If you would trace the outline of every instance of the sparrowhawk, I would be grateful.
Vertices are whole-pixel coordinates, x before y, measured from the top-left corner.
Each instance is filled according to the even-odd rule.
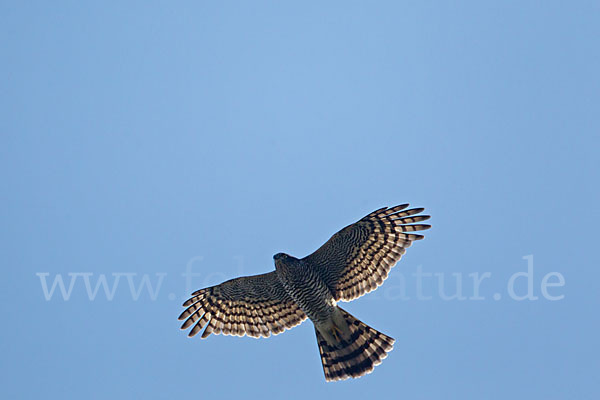
[[[424,236],[410,232],[427,230],[431,226],[417,223],[429,219],[429,215],[416,215],[425,210],[421,208],[408,209],[408,203],[399,206],[381,208],[339,231],[313,253],[301,259],[282,253],[274,255],[275,271],[263,274],[232,279],[221,284],[196,291],[183,305],[185,309],[178,319],[185,320],[181,329],[192,327],[188,336],[193,337],[205,327],[201,337],[206,339],[211,333],[240,336],[267,337],[271,334],[278,334],[299,324],[308,318],[313,322],[326,380],[330,381],[362,376],[372,371],[392,350],[394,339],[366,325],[338,306],[337,301],[350,301],[376,289],[387,277],[390,270],[415,240],[420,240]]]

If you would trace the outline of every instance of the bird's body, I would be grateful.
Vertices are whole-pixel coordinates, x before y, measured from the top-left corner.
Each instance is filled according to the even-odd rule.
[[[316,324],[322,324],[328,321],[331,317],[336,305],[332,295],[329,289],[316,270],[307,263],[294,257],[280,253],[280,257],[275,257],[275,263],[277,275],[283,286],[290,296],[311,321]]]
[[[314,324],[326,381],[362,376],[374,369],[393,347],[394,339],[379,332],[358,320],[337,305],[337,301],[349,301],[373,290],[383,283],[393,265],[397,262],[414,240],[423,239],[421,235],[406,233],[428,229],[429,225],[410,224],[428,219],[427,215],[416,215],[424,209],[410,209],[405,205],[379,209],[341,230],[315,252],[301,259],[280,252],[274,256],[276,270],[265,274],[233,279],[218,285],[194,292],[192,297],[183,304],[186,309],[178,319],[185,319],[182,330],[192,326],[189,336],[193,336],[205,327],[202,337],[220,333],[243,336],[268,337],[271,333],[277,334],[298,324],[308,317]]]

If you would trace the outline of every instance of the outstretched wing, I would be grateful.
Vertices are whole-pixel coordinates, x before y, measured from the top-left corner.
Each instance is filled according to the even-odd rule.
[[[190,338],[195,335],[206,326],[201,338],[207,338],[211,333],[242,336],[247,335],[254,337],[269,337],[271,333],[278,334],[299,324],[307,318],[304,313],[288,295],[278,278],[275,271],[269,273],[233,279],[218,285],[196,291],[183,305],[186,309],[178,318],[185,321],[180,329],[186,329],[193,325],[189,333]]]
[[[413,241],[423,239],[423,235],[406,233],[428,229],[431,225],[417,224],[412,224],[429,219],[429,215],[415,215],[422,212],[424,208],[406,209],[409,205],[405,204],[390,208],[382,208],[369,214],[357,222],[346,227],[332,236],[326,243],[313,253],[304,259],[317,268],[336,300],[350,301],[363,295],[375,289],[382,284],[387,277],[390,270],[406,251]]]

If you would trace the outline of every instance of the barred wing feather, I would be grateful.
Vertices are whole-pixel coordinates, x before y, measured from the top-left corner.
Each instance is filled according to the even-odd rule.
[[[423,239],[423,235],[410,233],[429,229],[431,225],[419,224],[414,224],[431,218],[427,215],[416,215],[425,210],[421,208],[408,209],[408,204],[382,208],[369,214],[357,222],[346,227],[335,234],[321,247],[304,259],[319,270],[320,274],[330,289],[336,300],[349,301],[359,297],[375,289],[382,284],[387,277],[390,270],[402,256],[413,241]]]
[[[268,337],[272,334],[278,334],[303,322],[307,317],[286,292],[278,278],[275,271],[269,273],[233,279],[218,285],[199,290],[193,293],[191,298],[182,305],[187,309],[179,316],[179,320],[186,320],[180,329],[186,329],[193,326],[189,333],[190,338],[206,327],[201,337],[206,339],[211,333],[229,335],[259,337]]]

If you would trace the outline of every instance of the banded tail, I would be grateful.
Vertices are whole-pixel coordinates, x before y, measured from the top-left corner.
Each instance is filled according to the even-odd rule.
[[[315,330],[326,380],[331,381],[346,379],[350,377],[356,378],[372,372],[374,366],[379,365],[393,347],[394,339],[370,327],[357,319],[342,309],[338,307],[350,330],[350,336],[348,340],[344,340],[340,335],[334,335],[338,342],[337,346],[332,346],[315,326]]]

